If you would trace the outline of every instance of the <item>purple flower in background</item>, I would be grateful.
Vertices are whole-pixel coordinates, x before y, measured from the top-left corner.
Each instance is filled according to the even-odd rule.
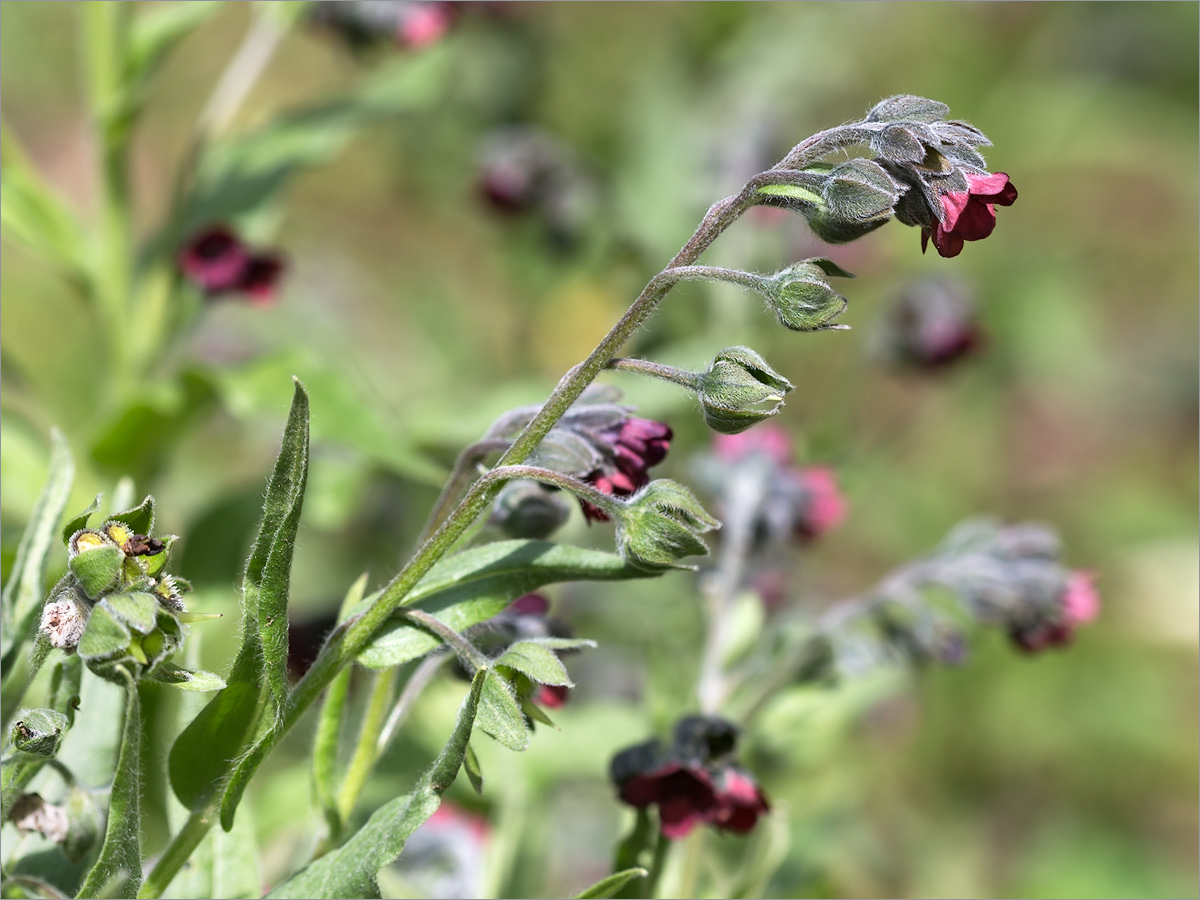
[[[715,819],[719,807],[711,776],[703,766],[669,762],[652,771],[635,776],[620,786],[619,794],[623,801],[637,808],[653,805],[658,805],[661,831],[667,838],[678,839],[685,837],[696,826]]]
[[[975,352],[983,343],[974,302],[965,288],[939,279],[923,279],[906,286],[889,306],[878,331],[873,335],[874,351],[886,363],[899,367],[923,370],[941,370]]]
[[[177,254],[177,264],[185,278],[200,288],[208,295],[242,294],[253,304],[261,306],[269,305],[274,301],[277,284],[285,265],[282,255],[272,251],[255,252],[242,242],[236,234],[225,226],[218,225],[205,228],[191,237]]]

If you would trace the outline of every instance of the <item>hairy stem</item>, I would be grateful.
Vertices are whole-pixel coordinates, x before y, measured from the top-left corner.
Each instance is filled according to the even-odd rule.
[[[682,369],[648,360],[637,358],[615,358],[606,367],[611,370],[633,372],[657,378],[693,391],[699,390],[700,377],[695,373]]]
[[[377,759],[377,748],[379,736],[385,723],[385,717],[391,704],[396,673],[394,669],[374,672],[372,688],[363,717],[357,742],[337,797],[337,809],[342,825],[348,822]]]

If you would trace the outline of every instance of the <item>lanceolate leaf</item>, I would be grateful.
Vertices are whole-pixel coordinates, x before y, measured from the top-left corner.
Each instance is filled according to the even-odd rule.
[[[258,603],[257,616],[268,688],[278,709],[288,689],[286,666],[287,658],[287,605],[293,552],[306,483],[309,452],[309,406],[308,395],[299,380],[294,380],[295,392],[280,451],[266,495],[262,525],[245,574],[245,589],[256,589]],[[266,553],[260,568],[258,562],[265,548]]]
[[[511,645],[493,664],[500,666],[507,666],[520,672],[542,684],[573,687],[565,666],[551,650],[542,645],[525,641],[520,641]]]
[[[478,717],[479,728],[504,746],[516,751],[523,751],[529,744],[528,728],[523,712],[512,687],[504,677],[494,671],[489,671],[480,699]]]
[[[456,631],[461,631],[504,610],[512,600],[543,585],[571,581],[605,581],[650,577],[659,574],[634,567],[615,554],[544,541],[515,540],[492,543],[468,550],[440,561],[415,588],[405,605],[428,611]],[[387,624],[359,656],[359,662],[374,669],[394,666],[421,656],[440,645],[439,639],[397,617]]]
[[[631,880],[644,877],[649,874],[648,870],[640,867],[633,867],[607,876],[575,896],[574,900],[601,900],[613,897]]]
[[[51,433],[51,451],[47,481],[36,503],[28,526],[19,543],[15,562],[3,591],[0,636],[0,655],[3,659],[3,669],[8,670],[15,660],[15,655],[25,643],[32,638],[45,596],[44,575],[49,552],[55,545],[56,529],[69,495],[74,474],[74,464],[66,441],[58,430]]]
[[[170,663],[163,663],[155,672],[153,677],[160,682],[174,685],[184,690],[204,692],[218,691],[226,687],[225,681],[215,674],[204,670],[190,670],[176,666]]]
[[[441,795],[453,782],[464,759],[487,673],[480,671],[475,676],[469,693],[460,709],[454,732],[433,765],[418,782],[411,794],[394,799],[376,811],[362,828],[342,846],[316,861],[270,893],[267,898],[378,898],[380,894],[376,879],[377,873],[400,854],[409,836],[438,809]]]
[[[139,793],[141,788],[140,761],[141,724],[138,691],[133,679],[126,673],[127,702],[121,744],[111,791],[107,825],[103,844],[98,858],[86,875],[76,897],[85,898],[100,896],[107,883],[123,875],[122,897],[135,897],[141,882],[140,817]]]

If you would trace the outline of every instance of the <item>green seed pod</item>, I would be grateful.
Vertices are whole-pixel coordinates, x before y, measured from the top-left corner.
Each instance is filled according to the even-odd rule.
[[[768,298],[768,302],[780,323],[791,330],[802,331],[836,330],[849,328],[844,325],[833,324],[833,320],[846,309],[849,301],[831,288],[826,279],[831,275],[853,277],[828,259],[808,259],[792,265],[763,281],[763,289]]]

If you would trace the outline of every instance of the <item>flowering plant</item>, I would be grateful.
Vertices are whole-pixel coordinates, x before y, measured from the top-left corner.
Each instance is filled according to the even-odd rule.
[[[962,526],[928,557],[900,567],[875,587],[818,615],[766,624],[773,598],[763,579],[842,524],[848,506],[832,467],[801,462],[777,419],[794,385],[750,346],[719,348],[700,372],[620,353],[681,282],[720,282],[753,292],[786,329],[834,340],[849,302],[830,281],[854,277],[830,258],[812,256],[764,273],[700,264],[700,257],[747,212],[761,205],[796,211],[829,244],[850,243],[897,219],[948,258],[993,232],[996,212],[1018,196],[1006,173],[990,173],[980,152],[988,139],[937,101],[901,94],[876,103],[863,118],[818,132],[708,209],[694,232],[586,357],[567,371],[544,403],[507,411],[462,450],[405,565],[372,591],[364,579],[352,585],[313,658],[290,664],[289,603],[310,465],[310,393],[299,376],[240,585],[241,639],[226,674],[204,671],[189,656],[192,628],[211,616],[187,608],[188,581],[167,571],[177,537],[158,532],[154,497],[135,505],[126,481],[101,516],[101,499],[64,521],[75,465],[63,438],[55,436],[49,477],[4,589],[4,818],[23,834],[40,835],[55,855],[51,872],[26,873],[24,854],[4,861],[13,889],[55,896],[204,896],[200,859],[231,852],[230,835],[249,836],[243,802],[252,779],[311,711],[316,717],[310,780],[323,819],[309,849],[266,893],[272,897],[380,896],[379,875],[410,845],[440,846],[432,835],[452,817],[442,799],[461,771],[481,794],[487,782],[475,746],[486,737],[522,752],[573,698],[575,655],[596,645],[550,613],[542,588],[560,583],[692,578],[705,607],[704,640],[689,710],[676,710],[660,738],[631,733],[609,768],[614,798],[637,810],[609,874],[579,896],[654,896],[675,842],[706,827],[743,837],[778,815],[741,740],[779,692],[795,686],[838,684],[882,665],[961,662],[975,625],[999,626],[1026,652],[1063,644],[1099,607],[1090,576],[1064,567],[1056,537],[1045,527],[979,521]],[[103,266],[59,253],[62,266],[80,266],[88,300],[100,309],[110,351],[124,366],[114,388],[128,402],[208,302],[220,296],[270,304],[286,269],[283,254],[242,237],[220,212],[247,193],[255,152],[290,144],[221,144],[219,124],[232,112],[222,91],[200,125],[169,221],[148,248],[144,275],[131,250],[127,135],[150,63],[198,21],[185,4],[128,37],[126,13],[108,6],[90,15],[97,72],[109,72],[96,107],[112,219],[103,234],[112,258]],[[468,685],[442,750],[410,778],[411,790],[359,816],[368,781],[424,691],[451,672]],[[657,379],[689,393],[715,440],[695,465],[695,488],[651,473],[681,446],[669,424],[641,416],[598,378],[610,370]],[[144,688],[154,683],[212,695],[205,705],[180,706],[160,787],[177,819],[161,853],[148,860],[143,844]],[[412,49],[436,43],[453,19],[441,4],[348,5],[319,12],[360,41],[386,34]],[[72,739],[104,689],[120,699],[121,732],[106,803],[83,787]],[[487,195],[509,207],[543,207],[566,162],[541,156],[527,192],[491,172]],[[251,66],[279,40],[293,13],[258,13],[238,66]],[[611,548],[595,550],[553,540],[576,506],[597,530],[612,526]],[[67,572],[48,590],[42,579],[62,537]],[[366,703],[351,702],[355,667],[372,672]],[[294,140],[312,121],[299,115],[277,129]],[[355,719],[359,729],[347,761],[338,748]],[[483,518],[504,536],[490,541],[475,530]],[[174,299],[183,311],[167,315],[142,317]],[[114,52],[127,61],[114,76],[103,64]]]

